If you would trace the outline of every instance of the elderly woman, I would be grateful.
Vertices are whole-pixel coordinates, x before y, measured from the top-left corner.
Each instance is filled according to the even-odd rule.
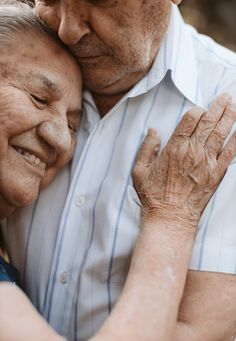
[[[6,217],[14,211],[16,207],[27,206],[36,199],[40,187],[44,186],[50,182],[59,169],[65,165],[72,157],[76,141],[76,132],[80,119],[82,91],[82,80],[78,66],[74,60],[54,34],[47,29],[37,18],[32,15],[32,10],[23,5],[7,6],[2,4],[0,14],[0,47],[1,51],[0,62],[0,165],[0,218]],[[55,59],[53,65],[47,61]]]
[[[230,109],[230,96],[221,95],[207,113],[198,107],[185,115],[164,150],[159,153],[160,141],[155,131],[150,129],[139,152],[133,172],[133,180],[142,205],[141,230],[135,248],[128,277],[122,294],[111,315],[93,340],[170,340],[175,330],[178,309],[182,295],[196,228],[202,212],[236,153],[236,139],[235,134],[223,148],[224,138],[230,132],[236,113]],[[36,198],[40,187],[45,187],[72,156],[81,109],[81,77],[79,69],[74,60],[56,37],[42,24],[29,7],[17,4],[9,5],[1,5],[0,16],[0,61],[1,65],[0,84],[0,217],[4,218],[13,212],[15,208],[28,205]],[[13,285],[2,283],[0,287],[0,340],[62,340],[38,314],[20,289]],[[6,274],[5,279],[10,280],[15,274],[2,261],[2,269]],[[203,121],[213,119],[213,129],[209,130],[204,129]],[[169,215],[175,216],[176,226],[170,224]],[[213,142],[217,136],[218,143],[204,143],[208,140]],[[219,114],[212,117],[213,108]],[[219,141],[222,148],[219,154]]]

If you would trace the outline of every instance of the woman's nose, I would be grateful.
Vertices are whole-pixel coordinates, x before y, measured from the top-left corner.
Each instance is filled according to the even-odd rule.
[[[44,121],[37,129],[37,134],[49,145],[55,150],[57,154],[63,153],[71,149],[71,135],[69,129],[67,120],[63,118],[59,118],[51,121]]]

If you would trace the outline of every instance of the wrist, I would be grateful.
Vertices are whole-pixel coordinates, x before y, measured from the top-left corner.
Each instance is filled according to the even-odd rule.
[[[179,233],[189,234],[195,235],[198,223],[198,219],[188,210],[184,207],[170,204],[165,204],[159,203],[158,206],[146,208],[142,208],[141,215],[142,229],[149,228],[159,228],[162,226],[167,230],[171,231],[172,233],[175,231]]]

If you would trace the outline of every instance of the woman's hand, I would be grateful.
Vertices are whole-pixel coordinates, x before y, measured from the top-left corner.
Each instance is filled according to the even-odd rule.
[[[189,111],[183,118],[164,149],[160,151],[160,139],[154,130],[150,129],[140,149],[133,171],[134,184],[142,204],[142,215],[140,232],[134,250],[126,283],[123,291],[109,318],[99,332],[91,341],[112,340],[175,340],[179,307],[182,297],[197,224],[203,210],[224,175],[236,152],[236,133],[223,148],[225,139],[229,133],[236,118],[236,107],[232,106],[230,97],[222,94],[213,104],[207,112],[200,108],[195,108]]]
[[[196,227],[202,213],[206,205],[219,184],[232,160],[236,154],[236,136],[235,132],[224,147],[223,146],[226,138],[230,132],[236,119],[236,106],[231,103],[231,98],[226,93],[218,97],[213,103],[207,112],[198,107],[194,108],[185,114],[166,146],[160,153],[160,139],[154,130],[150,129],[139,151],[133,171],[133,177],[134,185],[141,200],[143,217],[150,219],[158,217],[166,219],[167,221],[178,222]]]

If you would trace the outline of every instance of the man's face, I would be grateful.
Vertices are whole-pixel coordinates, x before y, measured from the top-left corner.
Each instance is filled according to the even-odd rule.
[[[126,91],[140,79],[149,69],[155,57],[167,28],[169,20],[170,7],[171,0],[100,0],[96,1],[86,0],[35,0],[36,9],[41,18],[50,26],[58,32],[59,36],[71,49],[81,66],[85,84],[93,93],[108,94],[115,94]]]
[[[9,214],[14,207],[22,207],[31,203],[37,196],[40,184],[44,186],[49,183],[59,169],[67,163],[71,158],[74,150],[76,137],[76,130],[79,124],[80,116],[82,84],[80,72],[74,59],[60,47],[46,37],[42,36],[24,33],[18,34],[11,47],[4,48],[0,56],[0,206],[4,207]]]

